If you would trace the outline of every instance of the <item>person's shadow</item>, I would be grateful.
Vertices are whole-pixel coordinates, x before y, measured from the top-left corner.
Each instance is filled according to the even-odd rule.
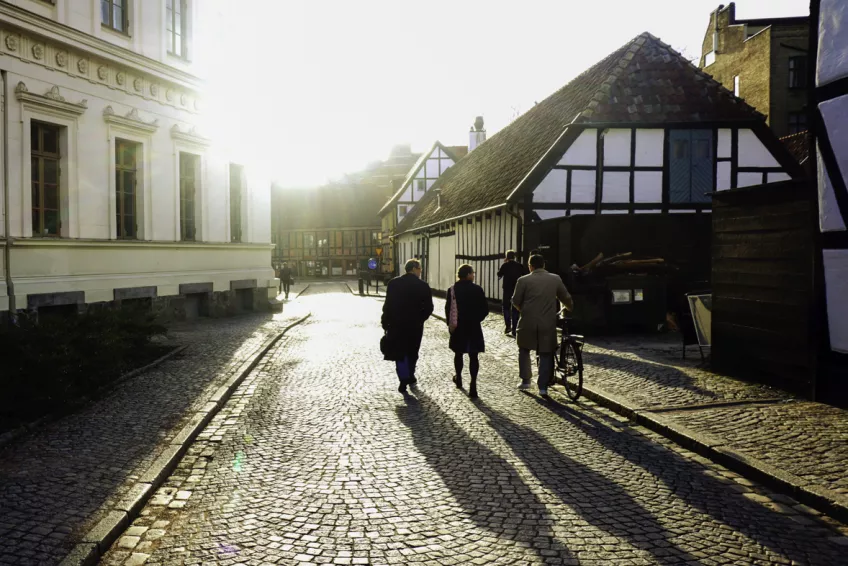
[[[535,560],[542,562],[553,556],[563,559],[575,558],[568,548],[556,539],[551,527],[553,521],[544,504],[528,487],[512,465],[483,444],[475,440],[434,402],[416,390],[420,400],[410,396],[405,396],[406,405],[396,407],[397,417],[410,431],[416,449],[425,459],[428,467],[437,473],[468,520],[473,522],[479,532],[462,532],[461,519],[451,518],[449,524],[453,537],[464,538],[463,546],[476,541],[476,552],[488,553],[480,558],[500,563],[507,559],[522,564]],[[499,539],[497,544],[492,544],[490,537]],[[431,486],[425,478],[424,484]]]
[[[534,430],[510,420],[480,399],[473,403],[489,420],[492,427],[544,486],[591,525],[617,538],[628,541],[632,546],[643,551],[647,557],[661,564],[674,564],[697,563],[698,559],[678,547],[670,540],[673,536],[653,513],[643,507],[620,485],[611,479],[562,453],[543,436]]]

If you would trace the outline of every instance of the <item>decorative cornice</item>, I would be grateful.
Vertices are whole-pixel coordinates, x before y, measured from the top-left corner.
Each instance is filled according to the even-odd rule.
[[[75,42],[92,53],[111,62],[125,65],[139,71],[151,72],[161,79],[173,82],[189,89],[202,89],[203,82],[199,77],[161,62],[144,56],[125,48],[117,46],[106,41],[39,15],[9,3],[0,1],[0,21],[14,25],[71,47],[76,47],[68,42]]]
[[[210,145],[211,141],[207,138],[197,133],[196,128],[192,127],[185,132],[181,130],[178,124],[175,124],[171,129],[171,137],[176,140],[185,142],[197,145],[206,146]]]
[[[0,1],[0,56],[6,55],[101,86],[193,113],[198,113],[201,107],[197,92],[172,81],[164,81],[153,75],[151,68],[144,68],[141,72],[134,66],[123,65],[98,57],[96,53],[64,42],[66,27],[51,21],[53,33],[61,36],[54,38],[30,33],[25,29],[12,28],[12,22],[4,21],[3,15],[8,7],[5,2]]]
[[[15,93],[17,100],[26,103],[43,107],[47,107],[61,112],[78,116],[84,113],[87,108],[87,100],[83,100],[78,103],[67,102],[65,98],[61,95],[58,86],[53,86],[48,92],[43,95],[39,95],[30,93],[25,83],[21,81],[17,85],[15,89]]]
[[[154,133],[158,128],[158,119],[148,122],[141,118],[137,109],[133,108],[124,116],[120,116],[116,114],[111,106],[107,106],[103,112],[104,120],[108,123],[147,133]]]

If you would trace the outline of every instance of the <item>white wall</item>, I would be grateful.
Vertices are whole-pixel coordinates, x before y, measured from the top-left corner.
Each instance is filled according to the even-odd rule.
[[[583,131],[567,150],[558,163],[560,165],[596,165],[597,161],[597,130],[593,129],[588,129]]]

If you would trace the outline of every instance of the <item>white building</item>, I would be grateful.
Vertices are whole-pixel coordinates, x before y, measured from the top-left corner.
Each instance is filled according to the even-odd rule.
[[[496,275],[506,249],[542,249],[550,270],[564,274],[572,263],[585,264],[601,251],[607,256],[626,251],[690,263],[692,282],[710,273],[711,192],[784,180],[802,175],[800,168],[769,129],[762,116],[657,38],[645,32],[573,80],[475,149],[438,180],[397,226],[400,260],[415,256],[423,260],[425,276],[434,289],[444,291],[454,282],[456,269],[461,263],[471,263],[489,298],[500,299],[501,291]]]
[[[0,204],[4,257],[0,265],[0,311],[57,307],[73,310],[84,304],[150,298],[160,307],[172,309],[176,316],[265,307],[277,286],[271,266],[270,225],[270,185],[251,178],[242,163],[232,163],[200,130],[202,82],[195,74],[194,40],[212,5],[196,0],[13,0],[0,2],[0,70],[2,74],[2,175],[4,192]]]

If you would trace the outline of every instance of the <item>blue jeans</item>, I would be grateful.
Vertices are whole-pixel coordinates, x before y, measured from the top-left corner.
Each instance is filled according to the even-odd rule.
[[[396,360],[396,369],[397,375],[401,383],[409,381],[415,377],[415,370],[418,356],[412,356],[408,355],[401,360]]]
[[[550,379],[553,374],[553,352],[546,353],[538,353],[539,357],[538,385],[539,389],[547,389]],[[522,383],[530,383],[532,376],[532,363],[529,349],[520,348],[519,357],[519,372]]]
[[[505,296],[502,302],[502,309],[506,330],[515,333],[516,331],[520,315],[517,309],[513,306],[511,300],[512,296],[511,294],[507,297]]]

